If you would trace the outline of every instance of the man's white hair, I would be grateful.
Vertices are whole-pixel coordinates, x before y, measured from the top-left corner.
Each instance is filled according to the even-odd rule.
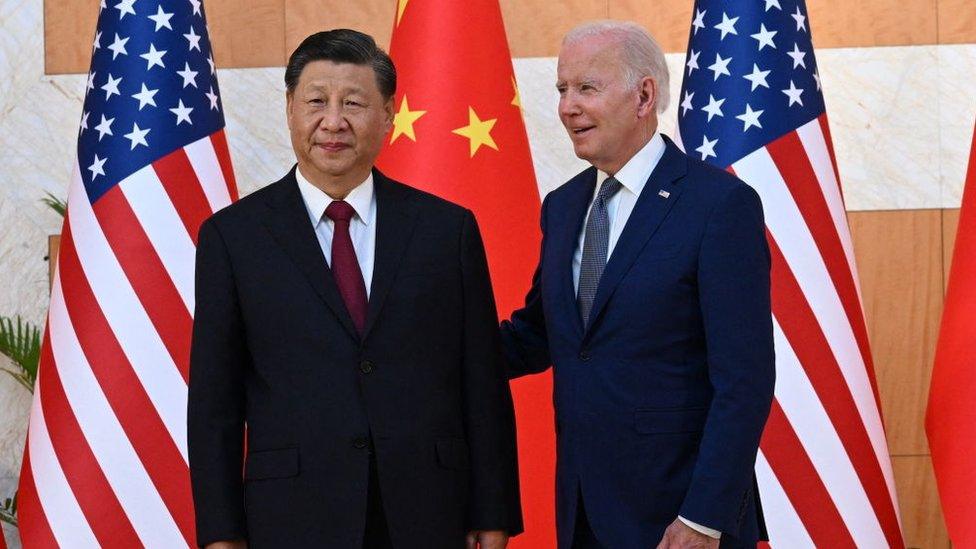
[[[574,43],[582,39],[597,36],[606,36],[617,38],[620,44],[625,78],[630,86],[635,86],[644,77],[651,77],[657,85],[656,111],[663,114],[669,103],[669,74],[663,51],[660,46],[647,30],[635,23],[627,21],[605,20],[598,20],[581,24],[568,32],[562,41],[564,45]]]

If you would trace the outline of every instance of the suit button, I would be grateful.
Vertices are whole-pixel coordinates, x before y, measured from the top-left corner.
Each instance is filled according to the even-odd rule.
[[[579,354],[579,359],[585,362],[589,361],[591,357],[591,356],[588,350],[584,349]]]
[[[357,449],[364,449],[368,447],[369,443],[367,438],[363,437],[358,437],[353,440],[353,447]]]
[[[360,364],[360,371],[364,374],[368,374],[372,373],[374,369],[374,365],[371,361],[367,360],[363,360]]]

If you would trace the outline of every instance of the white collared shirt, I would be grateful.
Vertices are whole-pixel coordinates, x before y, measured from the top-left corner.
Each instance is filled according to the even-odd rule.
[[[373,175],[371,174],[348,194],[344,200],[356,211],[350,222],[350,235],[358,262],[362,273],[368,298],[370,293],[375,253],[376,229],[376,204]],[[295,174],[300,192],[307,210],[315,233],[327,262],[331,266],[331,255],[334,230],[334,222],[325,215],[325,210],[334,200],[323,191],[312,184],[303,176],[300,169],[296,169]]]
[[[614,176],[621,184],[620,190],[607,201],[608,218],[610,222],[607,255],[608,262],[616,244],[648,179],[664,154],[666,147],[663,138],[659,132],[655,132],[649,142],[632,157]],[[584,222],[580,232],[572,263],[574,286],[578,293],[579,280],[586,223]],[[606,172],[598,171],[596,184],[587,212],[587,218],[602,184],[609,176]]]

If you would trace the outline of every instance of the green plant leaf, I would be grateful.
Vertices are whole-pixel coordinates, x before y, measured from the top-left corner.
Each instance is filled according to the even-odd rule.
[[[47,197],[40,200],[47,205],[62,217],[65,216],[67,205],[66,201],[61,199],[49,192],[46,192]]]
[[[32,390],[37,374],[41,343],[40,330],[28,322],[24,321],[18,316],[14,319],[0,316],[0,353],[7,356],[20,368],[22,372],[13,372],[3,369],[20,382]]]

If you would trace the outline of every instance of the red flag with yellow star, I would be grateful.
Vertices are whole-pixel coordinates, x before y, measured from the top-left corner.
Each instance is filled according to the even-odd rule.
[[[399,0],[390,51],[398,72],[394,128],[377,165],[386,175],[465,206],[475,213],[483,236],[499,312],[504,317],[523,303],[539,253],[539,196],[509,50],[498,0]],[[537,548],[554,547],[554,443],[550,375],[522,378],[512,384],[518,428],[519,460],[525,533],[512,541],[511,547]]]

